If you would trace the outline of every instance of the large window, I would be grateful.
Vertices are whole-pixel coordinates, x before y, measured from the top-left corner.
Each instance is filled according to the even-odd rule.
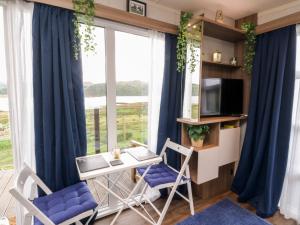
[[[120,147],[128,147],[132,139],[143,143],[147,143],[147,124],[148,102],[148,85],[150,74],[150,45],[149,38],[123,32],[115,32],[115,40],[116,46],[115,50],[116,62],[116,92],[117,96],[116,100],[117,108],[117,145]]]
[[[132,139],[143,143],[147,143],[148,129],[147,118],[148,110],[148,85],[151,71],[150,64],[151,60],[150,39],[146,31],[134,28],[96,20],[97,27],[95,27],[96,40],[97,46],[96,53],[87,55],[83,52],[82,63],[83,61],[83,75],[85,99],[88,148],[88,154],[110,151],[115,147],[129,147]]]
[[[7,90],[7,75],[6,64],[4,34],[3,10],[3,8],[0,4],[0,50],[1,48],[0,55],[0,71],[1,69],[0,76],[0,169],[9,169],[13,168],[12,148],[10,136],[9,110]]]
[[[83,50],[82,51],[83,78],[85,99],[86,124],[87,136],[87,148],[88,154],[92,154],[107,151],[107,122],[106,115],[107,111],[106,104],[106,72],[105,68],[106,64],[105,57],[105,38],[104,29],[100,27],[96,27],[94,32],[95,36],[96,44],[96,50],[95,54],[85,54]]]

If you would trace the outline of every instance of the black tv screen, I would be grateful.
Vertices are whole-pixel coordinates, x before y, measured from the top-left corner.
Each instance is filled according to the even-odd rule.
[[[201,96],[201,102],[200,109],[201,115],[205,116],[226,115],[239,115],[243,113],[243,80],[237,79],[228,79],[212,78],[202,79]]]

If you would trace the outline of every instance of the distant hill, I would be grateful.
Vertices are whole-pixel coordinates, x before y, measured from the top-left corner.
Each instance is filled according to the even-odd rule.
[[[117,82],[117,88],[116,86],[117,92],[117,96],[147,96],[148,94],[148,84],[144,82],[138,81],[124,81],[122,82]],[[98,97],[105,96],[106,94],[106,84],[102,83],[97,83],[99,84],[85,85],[84,89],[85,91],[85,97]]]
[[[147,96],[148,94],[148,84],[144,82],[138,81],[129,81],[127,82],[118,82],[117,85],[117,96]],[[102,83],[95,84],[88,82],[84,82],[84,87],[85,97],[98,97],[105,96],[106,94],[106,84]],[[7,95],[7,85],[3,83],[0,82],[0,95]],[[197,97],[198,93],[198,89],[199,91],[198,85],[194,84],[193,83],[192,90],[192,95]]]

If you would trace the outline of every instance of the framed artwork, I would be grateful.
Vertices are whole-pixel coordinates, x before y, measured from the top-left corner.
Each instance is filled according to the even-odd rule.
[[[146,12],[147,6],[146,8],[146,3],[136,0],[127,0],[127,11],[134,14],[142,16],[146,16]]]

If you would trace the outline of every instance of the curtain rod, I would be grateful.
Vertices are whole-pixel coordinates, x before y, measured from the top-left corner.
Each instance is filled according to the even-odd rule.
[[[164,22],[154,19],[137,15],[118,9],[107,6],[101,4],[95,3],[95,17],[97,17],[117,22],[138,27],[154,30],[165,33],[177,34],[177,26],[169,23]],[[26,1],[45,4],[54,6],[71,10],[73,10],[73,4],[72,0],[28,0]]]

